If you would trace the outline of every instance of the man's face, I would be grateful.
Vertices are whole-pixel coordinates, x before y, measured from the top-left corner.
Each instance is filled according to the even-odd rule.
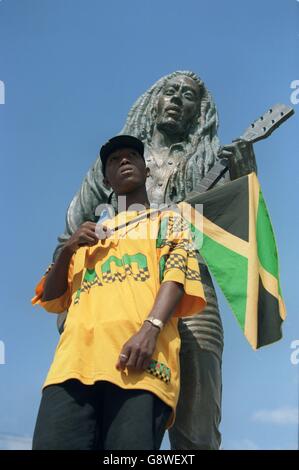
[[[200,92],[199,87],[193,79],[185,76],[181,76],[168,80],[161,92],[157,104],[157,128],[169,134],[174,135],[183,136],[188,130],[195,117],[199,113],[200,97]]]
[[[110,154],[106,163],[105,178],[106,182],[110,185],[117,195],[121,195],[126,194],[144,185],[147,177],[148,171],[146,167],[145,162],[141,155],[135,150],[131,148],[121,148]]]

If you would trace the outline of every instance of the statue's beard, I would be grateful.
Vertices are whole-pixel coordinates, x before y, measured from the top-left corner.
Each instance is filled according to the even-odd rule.
[[[177,121],[172,118],[166,117],[162,117],[161,119],[157,121],[157,125],[156,126],[159,131],[165,133],[166,135],[180,137],[183,139],[188,133],[188,131],[190,126],[186,124],[185,123],[184,125],[182,121]]]

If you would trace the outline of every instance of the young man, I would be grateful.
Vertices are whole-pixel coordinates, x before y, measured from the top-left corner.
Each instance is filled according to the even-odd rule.
[[[177,325],[179,317],[197,313],[205,307],[205,300],[193,243],[185,223],[179,214],[170,210],[161,212],[150,209],[145,184],[148,174],[143,155],[144,150],[142,142],[131,136],[112,137],[102,148],[100,152],[106,184],[119,196],[125,196],[125,210],[106,222],[102,229],[103,237],[99,241],[95,223],[85,222],[65,244],[58,258],[39,282],[32,303],[42,305],[47,311],[57,313],[69,310],[67,320],[45,383],[33,440],[33,449],[57,449],[152,450],[159,449],[166,428],[173,424],[179,391],[179,352],[180,342]],[[145,208],[140,212],[129,209],[137,203]]]

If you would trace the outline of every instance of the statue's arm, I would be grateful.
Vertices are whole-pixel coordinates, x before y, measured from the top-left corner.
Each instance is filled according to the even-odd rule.
[[[96,217],[95,210],[99,204],[107,202],[109,191],[104,187],[101,161],[99,156],[94,165],[90,169],[84,179],[79,190],[72,200],[67,210],[66,217],[65,228],[64,233],[59,236],[57,245],[53,255],[53,261],[55,262],[65,243],[73,234],[83,222],[90,221],[96,221]]]
[[[169,179],[166,189],[165,198],[166,203],[185,200],[189,192],[196,191],[201,192],[207,190],[211,182],[215,180],[224,169],[223,165],[228,166],[229,170],[220,180],[217,185],[235,179],[253,172],[257,173],[257,166],[252,143],[240,139],[220,148],[219,149],[216,159],[213,164],[208,164],[206,160],[201,153],[196,153],[186,162],[179,165]]]

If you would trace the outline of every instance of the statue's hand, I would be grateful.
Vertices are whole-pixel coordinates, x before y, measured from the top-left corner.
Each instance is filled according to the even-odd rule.
[[[257,168],[255,156],[252,143],[239,139],[232,142],[232,144],[226,145],[220,148],[219,159],[224,158],[227,160],[230,174],[231,180],[233,180],[246,175],[252,172],[257,173]]]

